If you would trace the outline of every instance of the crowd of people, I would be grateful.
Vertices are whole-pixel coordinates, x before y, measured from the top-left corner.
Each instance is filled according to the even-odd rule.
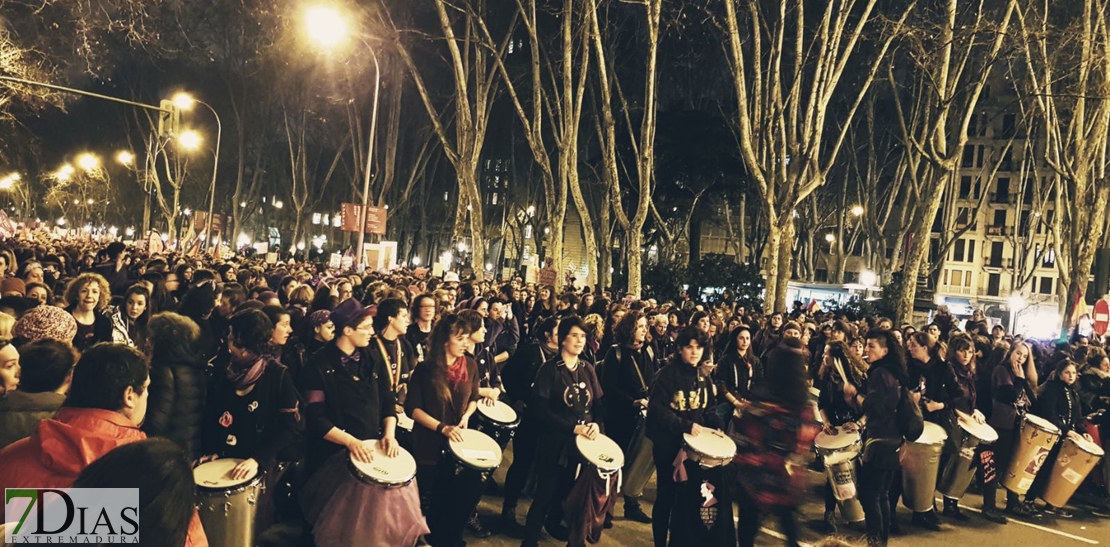
[[[903,533],[893,511],[903,492],[900,463],[907,400],[954,439],[959,418],[992,426],[999,440],[976,450],[983,518],[1003,525],[1007,518],[1069,517],[1069,509],[1037,503],[1058,446],[1024,497],[1008,488],[1003,513],[995,496],[1027,413],[1049,420],[1066,437],[1092,439],[1087,428],[1105,424],[1110,398],[1110,360],[1098,339],[1080,336],[1052,345],[1012,336],[977,313],[962,323],[941,307],[922,329],[881,318],[837,316],[795,308],[765,316],[728,300],[668,302],[588,288],[564,290],[525,282],[416,276],[410,271],[356,275],[312,263],[199,259],[170,252],[151,256],[122,244],[11,241],[0,249],[0,487],[141,487],[144,523],[158,522],[157,546],[205,545],[209,542],[194,506],[190,469],[212,461],[234,459],[230,479],[259,478],[263,485],[252,525],[259,534],[280,521],[299,524],[302,545],[465,545],[465,538],[491,535],[476,509],[484,493],[498,490],[503,503],[494,529],[535,547],[545,533],[574,547],[597,541],[616,517],[643,525],[655,545],[754,545],[762,517],[776,518],[788,545],[798,545],[797,515],[818,435],[845,431],[861,435],[858,492],[868,544],[885,545],[890,534]],[[511,407],[519,422],[498,444],[512,452],[503,486],[492,484],[491,473],[464,465],[451,452],[475,428],[480,409],[503,403]],[[416,462],[415,479],[399,488],[367,487],[351,468],[408,452]],[[591,472],[580,443],[609,437],[624,453],[624,467],[615,473]],[[943,509],[913,512],[912,525],[939,530],[940,516],[955,522],[969,519],[956,498],[944,497]],[[844,528],[832,483],[826,489],[824,523],[830,536]],[[720,433],[735,452],[717,462],[699,445]],[[650,513],[641,504],[644,486],[654,474],[657,487]],[[1095,507],[1106,505],[1106,483],[1092,493]],[[942,459],[956,458],[961,447],[947,442]],[[523,516],[516,506],[529,492],[532,502]]]

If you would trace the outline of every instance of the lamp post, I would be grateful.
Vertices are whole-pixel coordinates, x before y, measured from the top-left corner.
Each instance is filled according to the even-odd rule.
[[[379,107],[380,85],[380,65],[375,51],[362,36],[358,36],[373,60],[375,72],[374,91],[371,123],[362,193],[362,201],[358,224],[357,246],[355,256],[355,268],[361,271],[364,264],[365,228],[370,200],[370,185],[376,129]],[[315,6],[307,9],[305,13],[306,29],[311,39],[324,48],[333,48],[346,38],[348,31],[348,25],[342,14],[336,8],[325,6]]]
[[[208,250],[208,244],[212,237],[212,227],[213,223],[215,190],[217,178],[222,130],[222,123],[218,114],[214,108],[206,102],[196,99],[190,95],[182,92],[175,95],[173,99],[174,105],[181,110],[191,110],[193,104],[200,104],[208,109],[213,115],[217,124],[217,131],[214,152],[214,162],[209,192],[209,203],[203,248]]]

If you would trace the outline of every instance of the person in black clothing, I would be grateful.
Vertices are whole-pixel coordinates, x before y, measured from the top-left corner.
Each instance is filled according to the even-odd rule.
[[[214,329],[211,319],[216,305],[217,293],[212,281],[201,281],[190,288],[184,295],[176,312],[194,321],[200,330],[200,334],[197,341],[197,350],[206,362],[214,357],[218,351],[218,334]]]
[[[437,306],[434,296],[429,293],[423,293],[413,299],[410,314],[412,321],[407,329],[405,337],[415,353],[417,362],[423,362],[425,349],[424,345],[434,326],[437,310]]]
[[[479,394],[479,369],[473,358],[466,353],[471,342],[471,324],[460,315],[450,314],[440,319],[429,338],[427,359],[414,372],[405,408],[416,424],[413,433],[413,454],[416,459],[422,501],[431,531],[428,542],[435,546],[456,547],[465,545],[462,538],[465,525],[472,517],[481,496],[482,474],[469,468],[457,473],[456,461],[443,455],[449,441],[463,441],[460,430],[468,428],[470,419],[476,411]]]
[[[230,472],[233,479],[247,479],[262,473],[267,492],[272,491],[278,462],[295,460],[299,457],[290,450],[301,426],[298,395],[288,370],[269,355],[273,325],[264,313],[257,310],[246,310],[231,317],[229,321],[228,347],[229,359],[215,374],[208,397],[201,430],[203,459],[220,458],[238,458],[243,460]],[[264,531],[273,521],[272,496],[266,496],[260,503],[256,519],[257,530]]]
[[[995,473],[985,478],[983,486],[984,508],[994,508],[996,503],[995,497],[1000,478],[1008,469],[1012,459],[1021,418],[1032,406],[1032,401],[1036,399],[1035,388],[1038,384],[1037,370],[1029,344],[1016,340],[991,372],[992,410],[987,422],[997,431],[999,438],[994,444]],[[1016,516],[1025,518],[1041,516],[1031,503],[1021,503],[1018,494],[1007,490],[1006,497],[1006,511]]]
[[[111,319],[105,313],[111,297],[107,281],[97,273],[83,273],[69,283],[66,288],[64,297],[67,304],[66,311],[72,315],[77,323],[77,333],[71,343],[79,351],[83,351],[100,342],[113,342],[113,331]]]
[[[291,312],[286,308],[277,305],[269,304],[262,307],[261,311],[270,319],[274,327],[270,342],[270,353],[272,357],[286,367],[292,377],[294,384],[298,381],[305,357],[304,347],[297,341],[293,335]]]
[[[460,319],[466,323],[469,332],[468,341],[470,348],[467,353],[476,361],[478,369],[479,389],[480,395],[484,398],[494,400],[500,399],[502,392],[502,381],[497,367],[494,362],[494,357],[490,348],[485,342],[487,332],[485,319],[477,309],[469,309],[458,312]],[[484,298],[479,301],[485,303]]]
[[[532,402],[532,388],[538,371],[545,362],[554,358],[559,350],[557,331],[559,320],[553,317],[547,317],[535,328],[536,340],[516,352],[503,370],[503,385],[506,389],[506,397],[522,419],[513,438],[513,460],[506,475],[501,519],[503,527],[514,534],[521,534],[523,529],[516,519],[516,507],[519,497],[527,482],[535,461],[538,430]]]
[[[750,398],[752,388],[763,378],[764,372],[763,365],[755,355],[752,346],[752,329],[745,325],[739,325],[729,335],[729,342],[722,353],[715,374],[719,390],[728,405],[722,404],[717,411],[723,422],[736,410],[742,408],[744,402]]]
[[[676,465],[676,457],[684,445],[683,434],[699,435],[704,428],[721,426],[715,411],[720,399],[712,379],[701,375],[699,367],[705,357],[708,341],[704,333],[692,326],[680,331],[676,339],[677,352],[658,373],[651,386],[645,432],[652,442],[658,489],[652,515],[652,533],[655,547],[678,545],[680,541],[693,541],[693,536],[685,536],[696,528],[690,525],[691,514],[700,510],[700,505],[678,507],[685,513],[681,516],[671,514],[676,502],[685,490],[699,490],[702,479],[714,485],[716,499],[724,497],[725,503],[716,503],[718,513],[727,529],[722,531],[735,541],[734,530],[731,515],[731,501],[726,492],[726,483],[719,478],[723,475],[722,469],[702,471],[696,463],[686,460]],[[674,478],[676,471],[687,474],[688,479],[681,488]],[[672,540],[668,544],[668,532]]]
[[[1076,439],[1081,437],[1088,441],[1092,441],[1092,437],[1086,432],[1086,424],[1083,418],[1082,405],[1075,387],[1078,376],[1078,365],[1070,359],[1065,359],[1055,366],[1055,377],[1049,380],[1043,385],[1039,397],[1033,405],[1033,414],[1047,420],[1060,429],[1062,437],[1052,449],[1042,465],[1026,496],[1026,502],[1031,503],[1043,494],[1053,470],[1065,437]],[[1073,515],[1065,509],[1046,503],[1043,509],[1045,513],[1068,519]]]
[[[330,319],[340,334],[323,348],[310,356],[301,378],[301,386],[306,404],[305,412],[307,425],[306,473],[310,478],[302,493],[302,506],[305,510],[306,525],[304,535],[306,540],[327,538],[354,546],[365,544],[363,533],[374,533],[374,526],[381,523],[381,489],[350,487],[356,481],[346,469],[350,457],[365,464],[373,461],[372,445],[376,444],[391,457],[400,452],[396,437],[396,403],[385,363],[372,358],[369,346],[373,330],[370,309],[362,307],[355,299],[348,299],[331,311]],[[400,489],[409,495],[400,499],[410,505],[392,508],[390,518],[417,521],[412,525],[426,531],[419,508],[419,495],[407,486]],[[357,522],[344,522],[333,517],[351,511],[369,516]]]
[[[312,312],[307,316],[306,324],[309,328],[303,338],[306,358],[323,348],[335,338],[336,331],[334,323],[330,320],[330,310],[317,310]]]
[[[522,547],[534,547],[538,545],[541,528],[546,528],[552,536],[564,542],[567,538],[566,528],[559,522],[581,520],[584,515],[567,513],[562,502],[575,482],[576,460],[575,435],[593,439],[600,433],[599,423],[603,416],[603,392],[592,365],[579,357],[586,345],[586,329],[581,319],[573,315],[561,319],[558,330],[559,354],[542,365],[537,373],[532,392],[532,409],[536,418],[539,435],[536,454],[536,492],[526,520]]]
[[[382,361],[389,373],[390,382],[399,410],[404,404],[409,380],[416,365],[416,354],[405,338],[405,334],[409,327],[409,312],[404,302],[396,297],[382,300],[378,305],[373,324],[376,335],[370,343],[370,354],[373,359]]]
[[[845,342],[830,340],[825,347],[822,356],[822,364],[816,375],[815,387],[819,387],[818,407],[826,434],[834,434],[836,427],[845,426],[850,431],[858,430],[857,422],[863,415],[855,404],[854,394],[864,389],[866,378],[866,366],[860,359],[850,352]],[[826,480],[824,521],[827,533],[836,533],[837,529],[834,512],[837,502],[831,483]],[[851,391],[853,395],[847,395]]]
[[[856,406],[863,409],[864,436],[865,440],[859,479],[859,499],[865,513],[868,545],[886,547],[889,538],[892,516],[889,495],[894,476],[900,468],[898,451],[903,441],[896,419],[898,403],[903,390],[910,390],[904,354],[891,331],[873,330],[866,334],[865,355],[869,363],[866,394],[857,393],[855,389],[845,385],[844,394],[855,399]],[[919,398],[919,393],[911,396]]]
[[[648,327],[646,317],[638,309],[627,313],[613,331],[617,343],[607,352],[603,369],[602,386],[608,396],[605,431],[624,451],[626,456],[626,476],[632,462],[631,454],[635,454],[633,441],[642,436],[648,403],[648,387],[656,372],[654,352],[646,342]],[[625,495],[625,519],[643,523],[651,523],[651,518],[643,512],[638,499]]]
[[[207,396],[207,379],[204,373],[205,364],[197,346],[200,330],[196,323],[184,316],[171,312],[154,315],[149,324],[151,349],[150,396],[147,416],[142,428],[148,435],[165,437],[176,443],[185,451],[191,462],[201,457],[201,431]]]

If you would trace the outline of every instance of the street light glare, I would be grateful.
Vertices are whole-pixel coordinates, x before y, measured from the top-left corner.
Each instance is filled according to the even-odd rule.
[[[854,205],[850,210],[851,214],[857,217],[861,216],[864,212],[864,210],[862,206],[858,205]]]
[[[203,139],[200,134],[193,130],[188,130],[181,133],[178,137],[178,144],[184,149],[188,151],[195,151],[201,146]]]
[[[313,6],[306,9],[304,13],[306,31],[309,37],[319,45],[325,48],[333,48],[348,37],[348,23],[346,19],[337,8],[329,6]]]
[[[60,182],[68,182],[71,178],[75,171],[72,165],[68,164],[64,164],[58,171],[53,174],[53,178]]]
[[[117,153],[116,156],[116,161],[122,165],[131,166],[134,162],[135,156],[130,152],[125,150]]]
[[[191,110],[194,106],[196,101],[190,94],[183,92],[178,92],[172,97],[172,101],[175,107],[181,110]]]
[[[78,166],[88,173],[96,170],[100,167],[100,158],[91,153],[82,153],[77,160]]]

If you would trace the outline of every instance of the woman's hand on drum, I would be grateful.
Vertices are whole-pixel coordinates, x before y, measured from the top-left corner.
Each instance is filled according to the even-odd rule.
[[[985,424],[986,420],[985,416],[977,409],[972,412],[972,417],[975,422],[979,424]]]
[[[230,478],[237,480],[247,479],[256,475],[258,471],[259,465],[255,459],[251,458],[243,461],[231,470],[230,474]]]
[[[703,429],[700,425],[696,423],[692,423],[690,433],[691,435],[696,437],[697,436],[701,433]]]
[[[215,454],[211,454],[203,456],[194,462],[194,467],[213,461],[219,458],[219,456]]]
[[[861,429],[857,422],[846,422],[843,426],[844,431],[851,433],[853,432],[857,432]]]
[[[462,428],[458,426],[454,426],[448,425],[443,428],[442,433],[449,441],[459,442],[463,441],[463,436],[461,432]]]
[[[370,443],[378,442],[374,440],[365,441],[356,439],[346,446],[347,448],[356,461],[363,463],[371,463],[373,460],[373,452],[370,445]]]
[[[941,410],[945,408],[944,403],[934,401],[930,400],[925,400],[925,409],[929,412],[936,412]]]
[[[835,428],[829,421],[825,421],[822,428],[823,433],[829,435],[833,435],[837,432]]]
[[[391,436],[384,436],[380,442],[380,448],[390,459],[398,456],[399,452],[399,446],[395,438]]]
[[[599,433],[599,427],[594,423],[590,423],[588,424],[580,424],[575,426],[574,430],[574,434],[584,437],[591,440],[595,439]]]

